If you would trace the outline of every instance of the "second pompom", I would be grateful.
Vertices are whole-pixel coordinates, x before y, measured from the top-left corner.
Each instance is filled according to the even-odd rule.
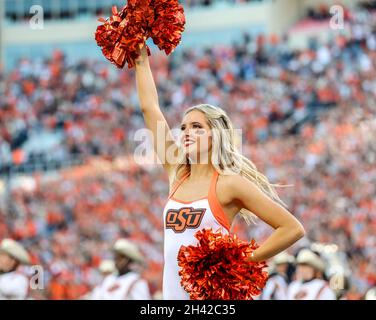
[[[251,244],[238,239],[236,235],[230,234],[223,234],[220,232],[213,233],[211,229],[203,229],[194,234],[198,241],[198,246],[181,246],[178,256],[178,264],[180,268],[181,284],[185,291],[189,293],[191,300],[253,300],[253,297],[259,295],[266,283],[268,276],[267,272],[262,269],[267,267],[265,262],[254,263],[247,260],[251,254],[258,246],[253,239]]]

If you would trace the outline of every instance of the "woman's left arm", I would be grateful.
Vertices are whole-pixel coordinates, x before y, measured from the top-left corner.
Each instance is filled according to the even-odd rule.
[[[257,262],[269,259],[290,246],[305,235],[305,231],[301,223],[287,210],[269,197],[252,182],[240,176],[233,176],[230,183],[231,187],[228,189],[230,197],[238,207],[247,209],[253,213],[276,230],[274,231],[260,247],[254,251],[254,253],[250,260],[251,261]]]

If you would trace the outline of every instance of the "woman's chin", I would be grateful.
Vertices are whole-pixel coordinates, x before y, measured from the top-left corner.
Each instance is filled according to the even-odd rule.
[[[187,145],[189,146],[184,146],[183,148],[184,152],[187,156],[191,156],[196,155],[197,151],[195,147],[191,145]]]
[[[197,155],[196,150],[193,150],[188,148],[184,148],[183,151],[186,157],[190,159],[191,161],[197,158]]]
[[[189,158],[191,164],[209,164],[210,162],[206,153],[200,155],[200,156],[195,153],[189,152],[191,153],[186,153],[186,157]]]

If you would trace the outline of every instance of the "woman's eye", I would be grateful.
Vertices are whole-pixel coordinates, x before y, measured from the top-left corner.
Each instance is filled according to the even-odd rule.
[[[194,126],[193,124],[193,128],[197,129],[201,129],[202,127],[199,125],[195,124]]]

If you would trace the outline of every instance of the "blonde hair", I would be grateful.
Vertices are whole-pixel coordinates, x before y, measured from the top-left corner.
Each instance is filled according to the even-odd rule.
[[[267,177],[258,171],[254,163],[242,155],[236,148],[235,133],[231,120],[223,109],[209,104],[200,104],[189,108],[185,111],[184,116],[195,110],[202,112],[205,116],[212,131],[212,153],[211,162],[214,167],[219,173],[224,175],[239,174],[248,180],[254,183],[267,195],[274,200],[282,205],[287,206],[279,197],[274,187],[282,187],[287,185],[272,184],[268,181]],[[185,155],[181,153],[180,157],[173,173],[173,177],[172,181],[176,181],[180,177],[190,172],[190,166],[189,159]],[[254,223],[255,215],[244,207],[239,213],[248,224]]]

